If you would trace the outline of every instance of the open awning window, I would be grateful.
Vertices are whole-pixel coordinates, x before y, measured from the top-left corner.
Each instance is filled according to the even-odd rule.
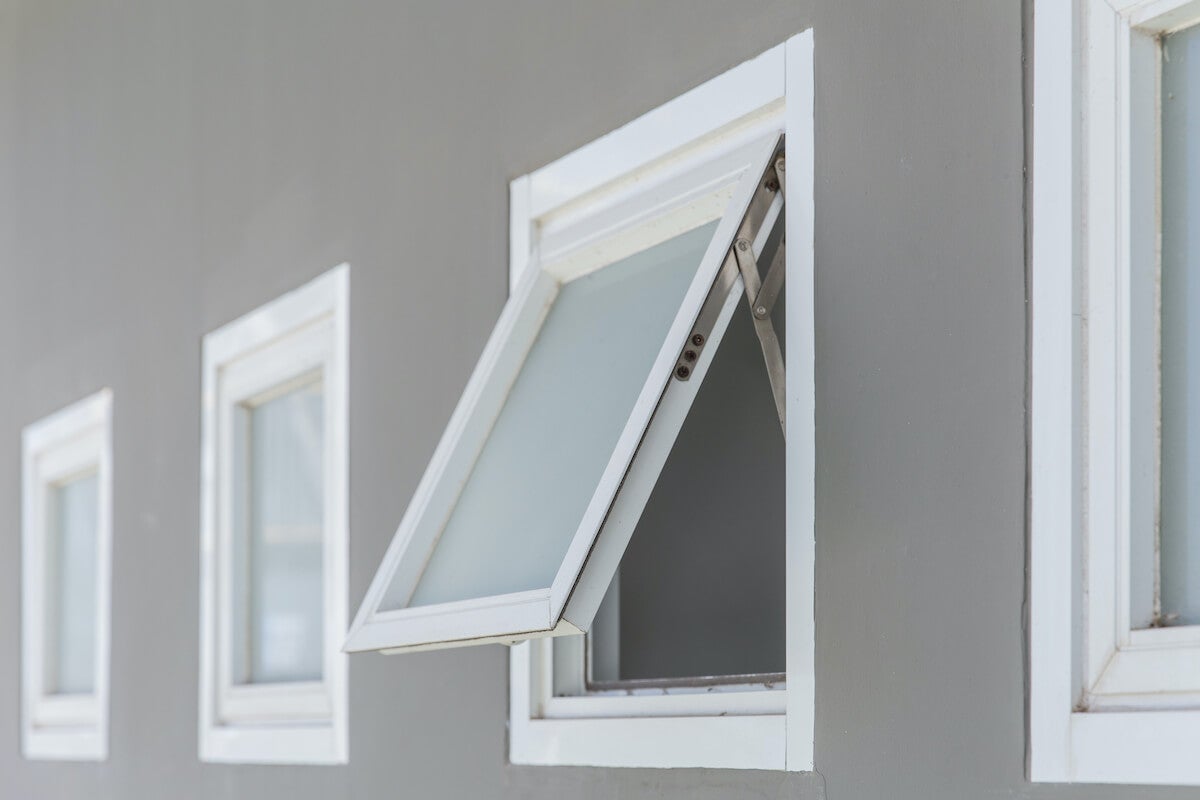
[[[544,241],[500,318],[352,625],[345,649],[397,651],[587,632],[732,316],[737,312],[752,316],[783,425],[783,361],[770,313],[784,279],[784,247],[776,247],[770,263],[759,263],[772,231],[783,226],[783,140],[775,135],[696,168],[587,221],[589,235],[572,237],[568,248]]]

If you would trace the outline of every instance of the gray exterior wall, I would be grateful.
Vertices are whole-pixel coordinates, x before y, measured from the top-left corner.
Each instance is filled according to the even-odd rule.
[[[0,495],[0,799],[523,797],[1080,798],[1185,797],[1182,790],[1031,786],[1025,780],[1026,361],[1023,10],[1018,0],[726,0],[442,2],[250,0],[0,0]],[[816,774],[510,767],[506,762],[506,652],[499,647],[351,660],[351,765],[287,768],[202,765],[197,761],[199,344],[201,335],[342,261],[351,261],[351,604],[359,601],[506,296],[507,180],[539,166],[811,25],[816,39],[817,645]],[[111,758],[103,764],[28,763],[18,754],[19,434],[21,426],[106,384],[115,390],[115,540]]]

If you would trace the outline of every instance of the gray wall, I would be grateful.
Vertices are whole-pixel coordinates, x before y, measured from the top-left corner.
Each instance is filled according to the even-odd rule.
[[[1017,0],[726,0],[443,2],[247,0],[0,0],[0,454],[0,794],[3,798],[558,797],[1102,798],[1183,796],[1173,791],[1032,787],[1024,782],[1025,374],[1024,150],[1022,8]],[[505,297],[507,180],[543,164],[810,25],[816,36],[817,268],[817,761],[820,774],[522,768],[505,765],[506,660],[498,646],[400,657],[358,656],[351,660],[351,765],[332,769],[202,766],[196,759],[199,346],[200,335],[342,261],[352,262],[351,405],[352,603],[360,599]],[[20,426],[105,384],[115,389],[115,565],[111,760],[100,764],[26,763],[18,752],[18,460]]]

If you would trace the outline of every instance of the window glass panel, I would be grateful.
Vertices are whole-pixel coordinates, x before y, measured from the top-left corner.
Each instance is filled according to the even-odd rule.
[[[388,592],[381,609],[425,605],[549,587],[569,546],[716,227],[715,221],[564,285],[549,312],[451,514],[411,599]]]
[[[96,543],[98,520],[98,475],[92,473],[49,488],[48,497],[47,575],[45,669],[45,689],[48,694],[86,694],[94,691],[96,622]]]
[[[235,416],[234,502],[234,682],[239,683],[265,683],[322,679],[324,658],[323,577],[324,463],[324,401],[321,382],[317,380],[257,405],[243,406]]]
[[[1162,64],[1162,474],[1161,503],[1161,598],[1163,621],[1172,624],[1200,624],[1200,450],[1200,25],[1164,37]]]
[[[785,672],[785,596],[784,443],[759,343],[748,310],[742,305],[735,313],[625,553],[615,583],[604,604],[616,603],[615,613],[600,610],[591,637],[592,681],[673,679]],[[775,308],[776,326],[782,339],[782,301]]]

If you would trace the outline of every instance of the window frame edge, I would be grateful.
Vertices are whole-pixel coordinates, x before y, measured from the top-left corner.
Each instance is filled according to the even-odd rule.
[[[342,263],[203,336],[201,351],[200,617],[198,751],[202,762],[253,764],[332,765],[348,763],[348,656],[340,649],[348,618],[349,582],[348,448],[349,444],[349,264]],[[244,719],[230,725],[217,718],[219,685],[216,604],[220,601],[216,563],[219,558],[216,508],[218,485],[217,463],[221,368],[242,358],[266,355],[274,344],[287,341],[313,325],[329,323],[328,348],[322,361],[329,449],[325,456],[330,475],[326,490],[325,595],[322,604],[325,625],[324,648],[326,673],[320,682],[294,681],[310,706],[313,683],[320,683],[329,701],[329,716],[319,722],[288,720],[287,698],[279,699],[277,712],[252,727]],[[241,706],[261,708],[255,697]],[[282,695],[278,684],[272,684],[272,695]]]
[[[111,600],[113,523],[112,502],[112,389],[104,388],[25,427],[22,432],[21,497],[21,592],[20,687],[22,756],[34,760],[106,761],[108,754],[111,672]],[[34,511],[52,481],[43,477],[37,463],[42,456],[70,448],[82,450],[75,458],[97,468],[96,586],[93,691],[84,697],[59,698],[68,702],[56,702],[42,692],[42,677],[34,674],[43,669],[45,624],[44,607],[47,573],[42,556],[48,532],[43,513]]]

